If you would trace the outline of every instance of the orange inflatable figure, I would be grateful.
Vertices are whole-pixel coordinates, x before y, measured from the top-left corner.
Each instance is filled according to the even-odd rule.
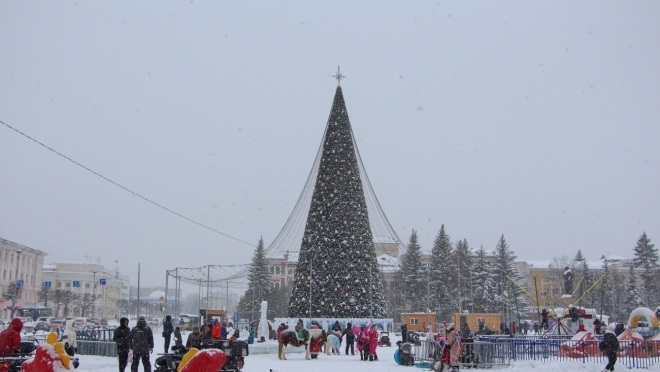
[[[21,371],[26,372],[58,372],[64,370],[73,370],[71,363],[70,356],[66,354],[64,348],[65,344],[61,342],[57,342],[57,336],[54,332],[50,332],[46,339],[46,343],[37,347],[34,357],[24,362],[21,366]]]
[[[222,350],[216,349],[211,349],[199,350],[195,348],[191,348],[184,356],[178,367],[178,372],[216,372],[221,370],[227,359],[226,355]]]

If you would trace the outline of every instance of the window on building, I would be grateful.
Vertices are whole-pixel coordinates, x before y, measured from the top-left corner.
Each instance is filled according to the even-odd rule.
[[[58,282],[57,285],[57,287],[61,288],[62,287],[62,283],[60,282]]]
[[[552,291],[554,295],[558,295],[559,293],[559,288],[553,288]]]
[[[280,274],[281,273],[281,269],[280,266],[276,266],[275,268],[275,272],[276,274]]]
[[[90,284],[88,283],[86,283],[85,286],[86,288],[90,288]]]
[[[275,289],[278,290],[280,289],[280,283],[278,282],[276,283],[275,284]]]
[[[3,270],[3,280],[6,279],[7,270]]]
[[[413,325],[418,325],[419,323],[419,319],[417,318],[410,318],[410,324]]]
[[[71,283],[67,282],[66,285],[66,287],[71,287]]]
[[[270,274],[274,274],[274,270],[275,270],[274,266],[269,266],[269,270]]]
[[[290,269],[292,268],[288,269],[288,274],[293,275],[294,273],[294,269]]]

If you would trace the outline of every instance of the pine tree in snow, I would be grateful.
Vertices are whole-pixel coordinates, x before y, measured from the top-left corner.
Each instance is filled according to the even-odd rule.
[[[435,311],[437,319],[448,319],[457,307],[456,302],[456,273],[452,261],[453,249],[450,237],[446,234],[444,225],[442,225],[434,241],[431,253],[429,278],[431,311]]]
[[[518,312],[523,314],[529,312],[529,301],[511,281],[510,278],[522,286],[524,277],[518,271],[514,264],[516,257],[513,252],[509,248],[503,235],[502,235],[498,242],[494,253],[495,257],[492,267],[491,276],[492,280],[496,283],[496,289],[495,302],[500,311],[506,310],[506,313],[512,314],[516,312],[516,307],[518,308]]]
[[[453,256],[454,269],[453,272],[456,279],[456,286],[457,290],[456,297],[459,301],[458,305],[457,312],[461,312],[464,310],[470,310],[472,307],[472,299],[473,295],[472,278],[473,274],[474,258],[472,251],[466,239],[457,241]]]
[[[261,238],[254,252],[248,275],[248,288],[242,298],[240,299],[238,307],[239,311],[247,312],[260,311],[260,304],[262,300],[267,300],[271,289],[269,278],[270,276],[264,247],[263,238]]]
[[[341,89],[338,85],[323,139],[318,173],[303,237],[292,291],[289,302],[289,317],[295,317],[383,317],[386,313],[386,308],[364,194],[352,131]]]
[[[426,267],[422,263],[422,256],[421,247],[418,242],[417,232],[413,229],[407,248],[406,253],[402,255],[399,270],[397,273],[397,279],[401,284],[403,295],[404,308],[408,309],[413,312],[426,312],[427,306],[427,278]]]
[[[472,279],[473,283],[473,296],[475,312],[480,313],[491,313],[500,311],[494,301],[496,288],[491,273],[491,267],[486,257],[486,252],[482,246],[476,253]]]
[[[640,275],[642,279],[644,287],[646,291],[646,303],[651,304],[660,304],[660,271],[658,251],[651,242],[651,240],[644,232],[639,238],[634,249],[634,254],[635,256],[633,260],[635,267],[641,267],[643,270]]]
[[[575,285],[579,286],[578,291],[579,295],[585,294],[581,302],[580,306],[590,307],[593,308],[594,306],[592,293],[586,293],[593,283],[593,276],[589,268],[588,262],[579,249],[574,259],[576,267],[574,271],[575,275],[575,279],[574,281]]]
[[[631,312],[636,308],[644,305],[642,297],[637,284],[638,278],[633,266],[630,266],[627,287],[627,291],[625,300],[625,304],[624,308],[625,312],[629,314]]]

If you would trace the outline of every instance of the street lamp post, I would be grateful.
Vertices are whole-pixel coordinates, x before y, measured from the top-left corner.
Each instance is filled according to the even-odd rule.
[[[22,250],[16,250],[17,256],[16,268],[15,275],[15,279],[16,285],[15,290],[14,297],[17,298],[19,293],[20,288],[18,285],[19,275],[20,255],[22,252]],[[11,318],[13,318],[15,314],[15,303],[13,307],[12,305]]]
[[[95,295],[95,291],[96,285],[95,276],[98,271],[96,270],[92,270],[93,276],[93,285],[92,304],[92,317],[94,317],[95,313],[95,302],[96,300]]]

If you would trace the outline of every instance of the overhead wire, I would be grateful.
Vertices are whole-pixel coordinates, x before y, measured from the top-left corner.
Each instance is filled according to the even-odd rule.
[[[29,139],[56,154],[99,177],[132,194],[162,209],[188,221],[199,226],[226,237],[253,247],[256,247],[256,245],[237,238],[196,221],[179,213],[156,202],[112,180],[89,168],[63,154],[28,135],[0,120],[1,123],[10,129]]]

